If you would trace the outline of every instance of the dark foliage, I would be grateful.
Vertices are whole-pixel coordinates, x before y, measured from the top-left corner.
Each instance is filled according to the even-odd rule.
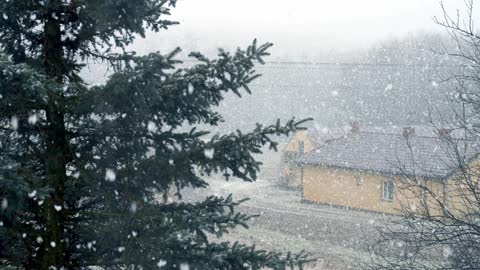
[[[274,135],[287,135],[296,130],[303,121],[265,126],[259,125],[252,132],[209,135],[195,127],[220,124],[222,117],[215,110],[227,91],[240,95],[243,88],[250,94],[248,84],[260,75],[254,71],[254,62],[261,62],[271,44],[257,45],[256,41],[246,49],[230,53],[220,50],[218,58],[211,61],[198,52],[190,54],[198,63],[190,68],[178,68],[175,57],[179,49],[165,55],[160,53],[139,56],[125,50],[137,35],[144,36],[146,31],[159,31],[176,23],[166,19],[176,0],[70,0],[12,0],[0,2],[0,171],[0,266],[30,269],[86,269],[92,265],[106,269],[152,269],[160,267],[175,269],[186,263],[193,269],[257,269],[265,267],[276,269],[303,265],[307,256],[263,251],[236,243],[214,241],[237,226],[247,227],[247,222],[251,217],[234,210],[241,201],[213,196],[197,203],[165,202],[157,195],[170,196],[173,190],[179,197],[184,187],[202,188],[208,185],[202,176],[219,173],[249,181],[255,181],[260,165],[253,157],[265,144],[276,150],[276,142],[270,138]],[[86,58],[105,61],[116,69],[104,86],[88,87],[78,75]]]

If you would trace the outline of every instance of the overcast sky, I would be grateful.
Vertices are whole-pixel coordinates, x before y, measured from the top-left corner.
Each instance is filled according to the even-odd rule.
[[[278,57],[286,58],[332,51],[347,51],[353,48],[364,48],[372,45],[381,40],[404,36],[408,34],[429,31],[442,31],[433,22],[433,17],[441,14],[440,1],[436,0],[179,0],[177,8],[172,11],[172,18],[182,23],[167,31],[150,35],[146,41],[139,41],[134,45],[139,51],[167,50],[177,45],[187,50],[208,50],[219,46],[229,48],[247,44],[255,37],[262,41],[270,41],[276,44],[272,53]],[[444,0],[445,4],[451,8],[463,8],[463,0]]]

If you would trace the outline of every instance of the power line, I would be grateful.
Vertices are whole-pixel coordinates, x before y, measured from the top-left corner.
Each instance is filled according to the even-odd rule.
[[[266,64],[262,66],[257,67],[263,67],[267,65],[283,65],[287,66],[292,65],[320,66],[390,66],[394,67],[399,66],[410,67],[414,66],[423,67],[468,67],[468,65],[462,64],[433,64],[429,63],[425,64],[418,64],[396,63],[387,63],[383,62],[379,63],[365,62],[323,62],[301,61],[266,61]],[[178,59],[183,62],[196,63],[202,63],[196,60],[190,59]]]
[[[432,70],[440,68],[443,69],[453,69],[468,68],[468,65],[456,64],[412,64],[390,63],[347,62],[317,62],[295,61],[272,61],[267,63],[264,65],[259,65],[254,68],[259,69],[274,69],[281,70],[279,69],[290,70],[332,70],[345,68],[349,69],[370,70],[375,70],[403,68],[407,70],[414,68],[419,69],[423,68]],[[190,59],[182,59],[181,61],[186,65],[193,64],[202,62]],[[88,63],[87,66],[106,66],[106,63]]]

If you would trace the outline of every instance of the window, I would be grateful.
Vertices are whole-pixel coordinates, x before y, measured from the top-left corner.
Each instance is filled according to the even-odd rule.
[[[304,141],[299,141],[299,145],[298,150],[300,155],[302,155],[304,152]]]
[[[392,201],[393,200],[394,184],[392,179],[388,179],[388,180],[383,181],[383,199],[388,201]]]
[[[363,178],[362,176],[356,175],[355,178],[357,185],[362,185],[363,183]]]

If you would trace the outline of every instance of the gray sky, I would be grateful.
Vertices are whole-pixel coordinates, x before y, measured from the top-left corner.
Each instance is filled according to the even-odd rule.
[[[230,48],[248,44],[255,36],[261,41],[270,41],[276,44],[271,53],[277,57],[285,59],[325,53],[331,51],[346,51],[356,48],[365,48],[380,40],[405,36],[410,33],[442,30],[432,22],[433,16],[441,14],[439,0],[292,0],[179,0],[177,8],[173,10],[173,19],[178,20],[181,24],[163,32],[149,35],[147,41],[137,41],[134,48],[141,51],[166,50],[178,45],[187,50],[206,50],[218,47]],[[445,4],[449,7],[463,8],[463,0],[445,0]]]

